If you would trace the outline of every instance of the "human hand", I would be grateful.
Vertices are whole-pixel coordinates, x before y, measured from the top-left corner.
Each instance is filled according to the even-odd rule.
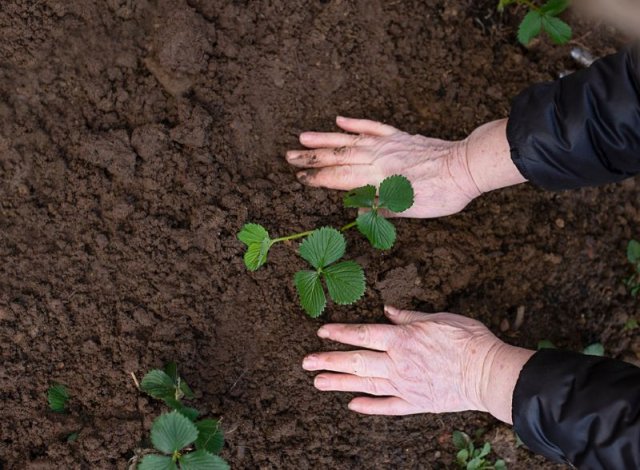
[[[465,140],[453,142],[408,134],[388,125],[373,121],[338,117],[336,121],[338,126],[351,134],[327,132],[305,132],[300,135],[300,142],[312,150],[294,150],[287,152],[286,157],[290,164],[301,169],[297,176],[302,183],[312,186],[343,190],[348,190],[369,184],[378,186],[383,179],[394,174],[401,174],[411,181],[415,194],[415,201],[412,207],[399,215],[403,217],[428,218],[450,215],[458,212],[483,192],[525,181],[511,161],[508,143],[506,139],[506,120],[496,121],[480,127]],[[394,216],[387,212],[385,216]]]
[[[413,206],[400,216],[426,218],[453,214],[461,210],[480,193],[468,170],[465,155],[465,145],[461,142],[450,142],[406,133],[384,124],[367,120],[338,117],[336,121],[339,127],[353,134],[322,132],[305,132],[300,135],[300,142],[313,150],[296,150],[287,152],[286,158],[291,165],[304,169],[297,174],[298,179],[306,185],[343,190],[348,190],[369,184],[378,186],[383,179],[394,174],[400,174],[410,179],[416,196]]]
[[[520,370],[533,352],[507,345],[497,338],[480,322],[463,316],[447,313],[429,314],[398,310],[392,307],[385,307],[385,312],[394,325],[363,325],[329,324],[320,328],[318,333],[320,337],[368,349],[348,352],[340,351],[311,354],[304,359],[302,368],[312,371],[327,370],[316,376],[314,384],[319,390],[363,393],[377,397],[356,397],[348,404],[351,410],[366,414],[399,415],[429,412],[434,413],[474,410],[487,411],[505,422],[511,422],[511,398]]]

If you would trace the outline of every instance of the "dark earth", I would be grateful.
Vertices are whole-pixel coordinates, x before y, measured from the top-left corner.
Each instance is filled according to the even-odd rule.
[[[198,397],[191,403],[211,417],[222,417],[227,439],[222,455],[235,468],[338,469],[455,468],[451,431],[478,432],[513,469],[557,468],[517,445],[511,428],[479,413],[366,418],[346,410],[350,394],[319,393],[299,364],[306,353],[333,347],[314,336],[323,322],[381,322],[383,302],[427,312],[450,311],[481,319],[508,342],[533,349],[542,338],[573,351],[601,341],[608,355],[638,363],[640,350],[637,332],[623,327],[640,309],[621,282],[630,271],[625,259],[626,241],[640,233],[639,181],[564,193],[545,192],[527,185],[484,196],[458,215],[437,220],[397,221],[399,240],[390,252],[374,251],[358,233],[349,233],[349,255],[364,265],[369,288],[363,300],[351,307],[331,306],[318,321],[307,318],[298,305],[291,275],[303,265],[293,244],[276,246],[266,267],[254,273],[246,272],[236,232],[247,220],[263,224],[276,236],[326,225],[340,226],[355,217],[353,211],[342,209],[340,192],[303,188],[283,158],[303,130],[332,130],[335,114],[382,120],[410,132],[448,139],[461,138],[486,121],[507,116],[510,100],[528,84],[555,78],[560,71],[577,67],[567,55],[572,45],[586,46],[599,55],[614,51],[623,40],[602,27],[595,27],[569,13],[565,18],[575,26],[574,42],[556,47],[544,39],[527,49],[517,44],[514,33],[525,10],[515,8],[498,15],[494,0],[353,1],[3,0],[0,15],[0,469],[123,469],[146,441],[153,418],[167,409],[137,389],[131,373],[139,379],[149,370],[174,359]],[[54,381],[66,384],[72,395],[70,415],[48,412],[46,390]],[[79,438],[68,444],[66,437],[76,430]]]

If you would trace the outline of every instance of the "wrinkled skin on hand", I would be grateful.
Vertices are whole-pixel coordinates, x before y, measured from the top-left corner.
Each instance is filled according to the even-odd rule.
[[[327,132],[306,132],[300,135],[300,143],[312,150],[294,150],[287,152],[286,158],[290,164],[303,170],[297,173],[298,179],[306,185],[342,190],[348,190],[369,184],[378,186],[383,179],[394,174],[401,174],[411,181],[415,194],[414,206],[402,213],[402,217],[429,218],[457,213],[481,193],[471,175],[466,155],[466,141],[450,142],[406,133],[387,125],[373,121],[338,117],[336,121],[338,126],[351,134]]]
[[[490,391],[490,371],[495,355],[504,347],[510,347],[503,343],[478,321],[463,316],[447,313],[429,314],[398,310],[392,307],[385,307],[385,314],[395,325],[358,325],[336,324],[323,325],[318,332],[319,337],[367,349],[346,352],[340,351],[311,354],[304,359],[303,368],[312,371],[325,371],[316,376],[314,384],[319,390],[357,392],[375,396],[353,398],[349,405],[351,410],[366,414],[387,415],[402,415],[427,412],[451,412],[469,410],[489,411],[483,397]]]

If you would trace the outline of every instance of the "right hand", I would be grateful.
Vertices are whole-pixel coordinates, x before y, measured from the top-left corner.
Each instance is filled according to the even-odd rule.
[[[285,155],[290,164],[301,169],[297,176],[302,183],[311,186],[342,190],[349,190],[369,184],[378,186],[382,180],[391,175],[400,174],[411,180],[415,194],[414,206],[397,216],[419,218],[432,218],[454,214],[460,211],[481,193],[470,174],[466,153],[466,141],[451,142],[406,133],[382,123],[366,120],[337,117],[336,122],[339,127],[353,134],[324,132],[305,132],[300,135],[300,143],[313,150],[291,150]]]

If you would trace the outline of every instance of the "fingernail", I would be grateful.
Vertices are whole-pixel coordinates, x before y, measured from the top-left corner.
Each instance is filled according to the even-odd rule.
[[[328,386],[328,382],[327,379],[321,376],[319,376],[315,378],[314,382],[314,386],[319,389],[323,389],[327,387]]]
[[[330,334],[327,328],[323,327],[322,327],[318,330],[317,335],[321,338],[329,338]]]
[[[357,411],[356,406],[351,402],[349,402],[348,405],[348,409],[352,411]]]
[[[303,171],[304,172],[298,172],[296,175],[297,179],[302,183],[306,183],[308,180],[308,176],[307,172]]]
[[[305,357],[302,365],[304,369],[308,369],[314,367],[317,362],[317,356],[313,355],[308,355],[310,356]]]
[[[293,160],[294,160],[300,157],[300,154],[297,152],[287,152],[286,155],[286,159],[290,161]]]
[[[393,307],[389,306],[385,306],[384,309],[385,313],[389,316],[394,317],[398,315],[399,311]]]

